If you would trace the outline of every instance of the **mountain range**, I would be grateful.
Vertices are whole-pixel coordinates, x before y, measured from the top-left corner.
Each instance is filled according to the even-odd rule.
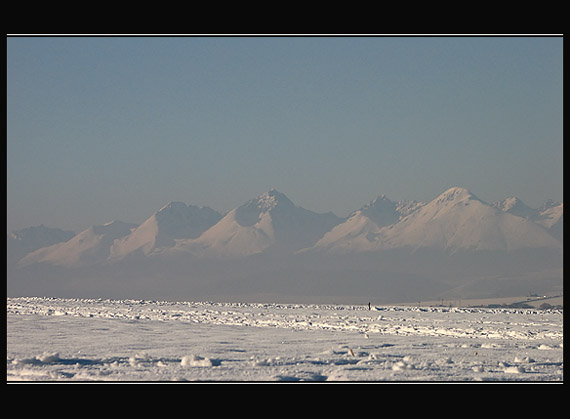
[[[240,266],[242,277],[253,277],[251,270],[262,265],[264,272],[276,272],[274,266],[263,260],[280,261],[279,276],[290,274],[304,277],[326,268],[329,274],[341,259],[344,267],[373,276],[385,271],[400,272],[407,262],[394,269],[394,258],[413,259],[412,255],[428,251],[438,255],[439,260],[455,255],[465,258],[466,254],[502,255],[498,259],[522,252],[553,255],[556,262],[562,251],[563,204],[549,201],[536,210],[527,206],[519,199],[512,197],[490,205],[463,187],[452,187],[429,202],[405,201],[394,202],[382,195],[343,218],[330,213],[318,213],[296,206],[285,194],[272,189],[223,214],[210,208],[171,202],[161,208],[139,225],[117,221],[89,228],[77,234],[41,226],[8,233],[8,263],[11,272],[48,266],[70,269],[105,267],[107,273],[117,265],[123,273],[130,265],[155,263],[157,273],[167,277],[169,266],[175,266],[186,275],[203,268],[205,260],[218,271],[223,264],[229,277],[237,273],[231,267]],[[550,269],[547,262],[539,270]],[[353,262],[366,259],[361,265]]]
[[[540,217],[539,213],[528,216],[522,205],[517,206],[523,210],[518,213],[512,212],[513,206],[489,205],[464,188],[455,187],[449,189],[427,204],[418,204],[405,212],[384,197],[379,198],[363,209],[354,213],[347,221],[334,228],[316,243],[314,247],[336,252],[375,251],[397,248],[434,248],[453,252],[461,250],[501,250],[508,251],[523,248],[558,248],[562,243],[548,230],[554,225],[540,224],[533,221],[546,220],[546,216]],[[562,224],[562,204],[560,204],[559,220]]]
[[[487,204],[465,188],[452,187],[430,202],[404,201],[394,202],[382,195],[352,213],[345,220],[331,213],[319,214],[297,206],[283,194],[273,189],[260,195],[223,215],[208,207],[200,207],[171,201],[139,225],[116,221],[100,226],[93,226],[78,234],[41,226],[9,233],[9,247],[19,246],[20,265],[42,262],[65,266],[75,266],[119,261],[131,255],[189,254],[193,256],[223,258],[236,258],[272,251],[298,252],[319,251],[339,253],[369,252],[397,248],[435,248],[452,252],[460,250],[513,250],[521,248],[558,248],[562,247],[563,204],[550,201],[539,209],[532,209],[517,198],[509,198],[497,203]]]

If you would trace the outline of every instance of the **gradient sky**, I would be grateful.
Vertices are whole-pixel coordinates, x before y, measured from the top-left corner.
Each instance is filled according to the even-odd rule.
[[[405,199],[429,201],[451,186],[464,186],[489,203],[515,195],[534,208],[548,199],[562,200],[563,142],[562,123],[563,37],[60,37],[7,37],[7,230],[42,224],[77,231],[113,220],[140,223],[170,201],[209,206],[223,213],[274,187],[303,208],[345,216],[382,194],[395,201]]]

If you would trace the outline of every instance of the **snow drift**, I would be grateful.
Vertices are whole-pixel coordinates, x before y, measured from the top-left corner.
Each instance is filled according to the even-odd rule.
[[[131,300],[28,298],[7,298],[7,381],[334,381],[563,381],[563,310],[553,309],[490,308],[444,305],[384,306],[321,304],[178,302]]]

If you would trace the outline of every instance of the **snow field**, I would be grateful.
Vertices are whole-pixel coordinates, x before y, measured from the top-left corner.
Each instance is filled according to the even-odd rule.
[[[216,303],[212,302],[168,302],[129,300],[100,300],[37,298],[8,298],[7,303],[7,381],[346,381],[561,381],[563,377],[563,312],[559,310],[503,309],[424,307],[380,307],[333,305]]]

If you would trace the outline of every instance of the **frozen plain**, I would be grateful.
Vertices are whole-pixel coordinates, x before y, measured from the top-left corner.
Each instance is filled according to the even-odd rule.
[[[320,304],[288,304],[148,301],[140,300],[22,298],[7,298],[7,381],[92,382],[313,382],[317,381],[362,382],[563,382],[563,310],[456,307],[372,306]]]

